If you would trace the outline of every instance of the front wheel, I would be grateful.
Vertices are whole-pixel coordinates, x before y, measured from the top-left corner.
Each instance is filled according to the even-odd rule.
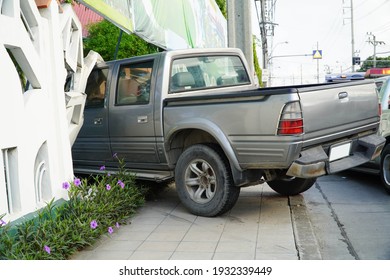
[[[300,178],[292,177],[290,178],[275,180],[267,182],[268,185],[276,192],[282,195],[291,196],[293,196],[301,193],[307,190],[313,186],[316,181],[316,178]]]
[[[390,194],[390,145],[386,145],[382,152],[381,157],[381,167],[380,174],[381,180],[386,191]]]
[[[183,152],[176,165],[175,174],[176,189],[180,200],[187,209],[193,214],[202,216],[211,217],[220,215],[226,212],[232,208],[236,202],[239,196],[240,188],[234,186],[229,164],[225,156],[218,148],[199,144],[190,147]]]

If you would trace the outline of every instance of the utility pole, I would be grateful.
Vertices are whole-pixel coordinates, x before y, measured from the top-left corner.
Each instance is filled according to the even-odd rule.
[[[376,66],[376,46],[379,45],[385,44],[385,42],[383,41],[378,41],[376,40],[376,36],[371,32],[370,32],[366,34],[370,37],[369,38],[367,42],[371,43],[374,47],[373,64],[374,69]]]
[[[354,38],[354,19],[353,14],[354,16],[353,9],[353,0],[351,0],[351,4],[350,2],[351,8],[351,39],[352,55],[352,60],[355,55]],[[356,71],[355,70],[355,64],[353,61],[352,66],[352,72]]]
[[[259,24],[262,46],[262,64],[263,70],[269,68],[270,59],[269,48],[272,48],[272,40],[274,33],[274,28],[276,24],[273,21],[274,12],[276,4],[276,0],[255,0],[255,5]],[[260,2],[260,8],[260,14],[258,10],[257,2]],[[267,86],[267,82],[263,81],[264,85]]]
[[[350,16],[351,26],[351,44],[352,54],[351,52],[352,60],[352,72],[356,71],[355,70],[355,65],[354,61],[355,53],[354,30],[354,19],[353,4],[353,0],[350,0],[350,7],[344,7],[343,10],[344,8],[348,9],[348,8],[350,9],[350,13],[351,17]],[[343,4],[344,2],[344,0],[343,0]]]
[[[261,36],[262,42],[263,62],[263,69],[267,69],[268,67],[268,49],[267,34],[266,27],[265,8],[265,2],[264,0],[260,0],[261,8],[261,22],[259,22],[260,26]]]
[[[303,73],[302,68],[302,63],[300,66],[300,81],[302,86],[303,82],[303,74],[302,71]]]
[[[250,1],[244,0],[227,0],[228,27],[228,46],[238,48],[242,50],[246,58],[249,65],[252,77],[254,74],[253,51],[253,42],[252,29],[251,14]]]
[[[319,83],[319,59],[317,59],[317,83]],[[319,45],[317,41],[317,51],[319,51]]]

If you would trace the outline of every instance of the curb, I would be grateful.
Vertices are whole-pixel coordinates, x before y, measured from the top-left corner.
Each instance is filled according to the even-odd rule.
[[[289,202],[293,227],[295,241],[300,261],[301,260],[323,260],[319,249],[319,245],[315,236],[312,224],[309,218],[306,205],[304,199],[302,195],[298,195],[289,197]]]

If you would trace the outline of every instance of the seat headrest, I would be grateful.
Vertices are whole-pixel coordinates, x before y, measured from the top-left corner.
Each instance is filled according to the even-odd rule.
[[[193,76],[191,73],[187,72],[178,72],[180,73],[176,73],[172,78],[172,83],[174,87],[178,87],[179,88],[183,87],[194,86],[195,85],[195,81]]]

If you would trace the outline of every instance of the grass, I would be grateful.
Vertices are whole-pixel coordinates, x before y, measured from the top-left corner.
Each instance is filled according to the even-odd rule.
[[[114,233],[122,225],[127,223],[129,219],[144,202],[149,189],[137,187],[133,176],[125,170],[123,160],[118,159],[120,168],[118,173],[114,174],[107,173],[88,177],[83,179],[75,178],[73,182],[64,182],[62,187],[68,191],[69,200],[59,204],[52,200],[33,218],[16,225],[0,223],[0,259],[27,260],[58,260],[67,259],[76,252],[94,243],[101,235]],[[0,221],[5,216],[0,214]]]

